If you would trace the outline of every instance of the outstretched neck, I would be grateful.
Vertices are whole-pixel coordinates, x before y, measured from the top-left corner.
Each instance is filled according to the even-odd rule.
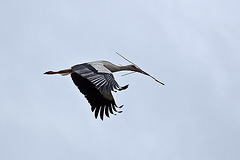
[[[133,70],[131,69],[131,65],[127,65],[123,66],[117,66],[113,68],[112,72],[124,71],[128,70],[129,71]]]

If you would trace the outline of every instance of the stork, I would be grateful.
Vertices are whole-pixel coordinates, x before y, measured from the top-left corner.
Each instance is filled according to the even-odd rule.
[[[119,66],[107,61],[96,61],[85,63],[75,65],[70,68],[72,69],[66,69],[58,71],[48,71],[44,73],[50,75],[55,74],[59,74],[65,76],[70,74],[74,84],[75,84],[91,105],[91,110],[95,115],[96,120],[99,114],[102,121],[104,117],[104,113],[109,118],[109,113],[116,115],[116,113],[122,113],[116,108],[122,108],[123,105],[120,106],[116,105],[116,103],[111,92],[112,91],[119,91],[127,89],[129,85],[121,86],[116,82],[112,73],[120,71],[129,71],[138,72],[145,75],[149,76],[159,83],[163,85],[164,84],[142,70],[136,65],[118,53],[116,53],[120,56],[126,60],[131,63],[131,65]]]

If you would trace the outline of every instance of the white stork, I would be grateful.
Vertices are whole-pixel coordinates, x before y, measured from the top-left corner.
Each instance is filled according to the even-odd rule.
[[[95,113],[95,118],[97,118],[100,112],[100,117],[103,121],[104,113],[108,118],[110,113],[116,115],[115,113],[120,113],[123,111],[118,111],[117,108],[121,108],[123,106],[117,106],[113,97],[111,91],[120,91],[128,88],[128,84],[122,87],[117,84],[112,73],[125,70],[137,72],[144,74],[149,76],[161,84],[164,85],[163,83],[157,80],[153,77],[139,68],[139,67],[132,63],[132,65],[120,66],[115,65],[107,61],[95,61],[91,62],[75,65],[69,69],[61,70],[56,72],[52,71],[45,72],[44,74],[60,74],[64,76],[70,74],[74,83],[78,88],[82,94],[84,94],[91,106],[91,111]]]

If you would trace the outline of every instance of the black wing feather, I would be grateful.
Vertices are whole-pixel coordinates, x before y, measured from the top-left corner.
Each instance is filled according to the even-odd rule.
[[[109,107],[105,107],[105,114],[108,118],[109,116]]]
[[[105,114],[108,118],[109,116],[109,112],[112,114],[114,114],[113,110],[116,112],[120,113],[120,112],[116,110],[117,105],[116,104],[114,100],[115,99],[110,100],[103,97],[99,90],[97,90],[94,84],[93,84],[87,79],[83,77],[77,73],[73,72],[71,75],[72,79],[74,83],[78,88],[82,94],[84,94],[91,106],[91,111],[94,112],[95,112],[95,118],[97,118],[100,110],[100,117],[103,121],[104,111],[105,109]]]

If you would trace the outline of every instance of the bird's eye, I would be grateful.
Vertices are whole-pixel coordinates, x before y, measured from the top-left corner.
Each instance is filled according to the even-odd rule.
[[[134,65],[132,65],[133,68],[138,68]]]

